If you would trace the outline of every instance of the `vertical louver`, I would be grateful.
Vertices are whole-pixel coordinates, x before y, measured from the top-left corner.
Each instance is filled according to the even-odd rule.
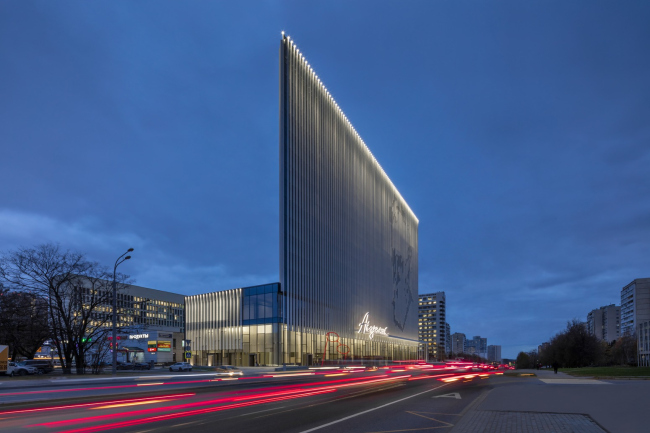
[[[283,308],[288,328],[288,352],[300,352],[305,343],[300,336],[334,331],[347,338],[358,338],[357,327],[366,312],[374,325],[386,327],[391,336],[417,340],[418,256],[418,220],[325,87],[289,37],[283,36],[280,49],[280,278],[285,295]]]

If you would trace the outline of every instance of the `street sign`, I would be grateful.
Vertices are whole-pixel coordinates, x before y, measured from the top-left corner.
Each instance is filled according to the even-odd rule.
[[[190,359],[191,357],[191,352],[185,352],[185,357],[186,359]]]

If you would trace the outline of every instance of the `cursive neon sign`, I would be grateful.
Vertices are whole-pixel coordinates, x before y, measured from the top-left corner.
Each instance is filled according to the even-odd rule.
[[[370,325],[369,320],[369,312],[366,312],[359,326],[357,333],[367,334],[371,340],[375,334],[387,336],[389,335],[387,332],[387,327],[383,327],[374,326]]]

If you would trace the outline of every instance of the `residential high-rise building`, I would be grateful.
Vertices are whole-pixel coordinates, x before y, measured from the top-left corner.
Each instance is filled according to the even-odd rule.
[[[451,352],[457,355],[462,354],[460,353],[465,353],[465,349],[466,335],[462,333],[453,333],[451,336]]]
[[[489,345],[487,348],[487,360],[490,362],[495,362],[500,363],[502,362],[501,351],[501,346],[499,345]]]
[[[448,355],[451,351],[451,329],[449,323],[445,323],[445,354]]]
[[[487,353],[487,338],[482,338],[479,336],[475,336],[470,340],[466,340],[465,345],[465,353],[472,354],[479,356],[479,357],[487,359],[488,354]]]
[[[589,312],[587,318],[587,328],[590,334],[594,335],[598,338],[609,343],[619,338],[620,334],[620,321],[621,307],[611,304]]]
[[[446,306],[445,291],[426,294],[420,294],[418,297],[418,312],[419,340],[428,343],[429,357],[431,359],[441,360],[446,358],[447,348],[447,337],[448,326],[446,322]]]
[[[620,335],[633,335],[637,328],[637,324],[643,322],[650,321],[650,278],[641,278],[634,280],[625,286],[621,291],[621,296],[620,319],[621,320]]]
[[[538,354],[540,358],[543,358],[544,354],[544,352],[550,348],[550,344],[549,342],[545,342],[538,346]]]
[[[187,334],[193,345],[199,340],[209,343],[193,355],[195,362],[202,364],[221,358],[237,365],[294,363],[304,365],[345,360],[391,360],[414,359],[418,356],[418,324],[416,302],[418,290],[418,219],[291,39],[283,35],[280,45],[280,208],[279,283],[187,297]],[[248,318],[238,309],[245,305],[250,296]],[[217,320],[219,314],[226,318],[225,323]],[[224,339],[214,338],[223,333]]]

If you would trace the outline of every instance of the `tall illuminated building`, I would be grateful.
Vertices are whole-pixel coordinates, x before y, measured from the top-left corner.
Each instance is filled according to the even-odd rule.
[[[259,306],[258,287],[187,297],[187,333],[190,340],[200,339],[204,348],[196,355],[197,363],[209,362],[211,353],[213,359],[229,359],[233,364],[245,365],[260,362],[275,364],[287,363],[308,364],[338,361],[342,359],[390,360],[413,359],[417,357],[418,343],[417,307],[418,281],[418,220],[366,145],[292,40],[283,35],[280,45],[280,283],[274,283],[270,316],[258,317],[259,311],[266,311],[267,294],[264,288],[263,306]],[[255,301],[249,301],[248,319],[244,318],[246,295],[255,297]],[[217,310],[226,322],[210,319]]]
[[[418,300],[418,319],[419,337],[420,341],[425,342],[428,347],[429,355],[429,359],[434,360],[444,360],[450,348],[449,339],[449,326],[446,322],[446,302],[445,291],[426,294],[420,294]]]

